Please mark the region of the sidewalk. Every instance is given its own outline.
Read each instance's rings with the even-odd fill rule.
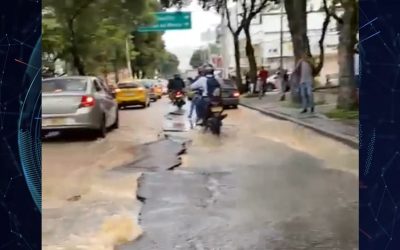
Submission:
[[[340,141],[354,148],[358,148],[359,138],[359,132],[358,121],[351,121],[347,122],[330,119],[325,114],[330,111],[334,110],[336,106],[336,96],[335,94],[315,92],[315,100],[316,106],[314,114],[306,113],[308,114],[300,114],[300,108],[293,107],[293,105],[289,101],[279,102],[280,94],[272,92],[274,93],[269,93],[260,100],[256,97],[247,97],[243,96],[240,101],[241,105],[278,119],[287,120],[308,128],[324,135]],[[289,94],[286,99],[290,99]]]

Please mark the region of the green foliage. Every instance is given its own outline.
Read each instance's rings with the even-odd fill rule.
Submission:
[[[173,54],[169,52],[167,52],[165,57],[161,60],[160,67],[160,72],[163,76],[168,77],[169,77],[178,72],[179,61],[177,57]]]
[[[190,60],[190,64],[194,69],[199,67],[204,64],[208,57],[207,51],[199,49],[197,50],[195,50],[192,55]]]
[[[80,74],[91,73],[105,73],[120,68],[126,60],[125,47],[125,42],[131,31],[146,17],[149,21],[150,6],[154,5],[151,1],[141,0],[43,0],[43,52],[45,56],[51,54],[58,58],[71,63]]]
[[[340,120],[358,120],[359,118],[359,111],[357,110],[348,110],[336,109],[332,111],[331,111],[326,114],[329,118]]]

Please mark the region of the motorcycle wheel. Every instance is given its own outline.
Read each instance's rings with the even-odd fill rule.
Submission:
[[[212,118],[210,118],[209,123],[210,129],[213,135],[214,134],[219,136],[221,131],[221,122],[218,118],[214,117]]]
[[[183,105],[183,103],[182,102],[178,102],[177,105],[178,109],[181,109]]]

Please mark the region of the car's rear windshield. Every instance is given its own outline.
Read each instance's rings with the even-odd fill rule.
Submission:
[[[51,79],[42,81],[42,92],[45,93],[69,92],[82,92],[86,91],[87,85],[87,79],[81,78],[76,79],[70,78],[61,78],[59,79]]]
[[[147,88],[153,87],[154,83],[153,83],[149,81],[142,81],[143,85]]]
[[[225,89],[235,89],[235,90],[237,89],[236,85],[233,81],[229,80],[224,80],[222,84],[222,88]]]
[[[118,88],[122,89],[133,88],[138,88],[142,86],[138,83],[132,82],[128,82],[126,83],[120,83],[118,84]]]

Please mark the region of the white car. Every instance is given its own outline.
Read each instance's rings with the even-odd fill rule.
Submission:
[[[161,84],[163,92],[164,95],[168,93],[168,80],[162,79],[158,79],[158,82]]]
[[[279,74],[275,73],[274,74],[267,78],[267,83],[270,87],[272,84],[274,89],[275,87],[275,89],[280,87],[279,84],[278,79],[278,75]],[[289,80],[290,78],[290,76],[291,72],[287,72],[288,76]]]
[[[275,74],[272,75],[267,78],[267,84],[273,84],[274,86],[278,86],[277,85],[278,76],[276,72]]]

